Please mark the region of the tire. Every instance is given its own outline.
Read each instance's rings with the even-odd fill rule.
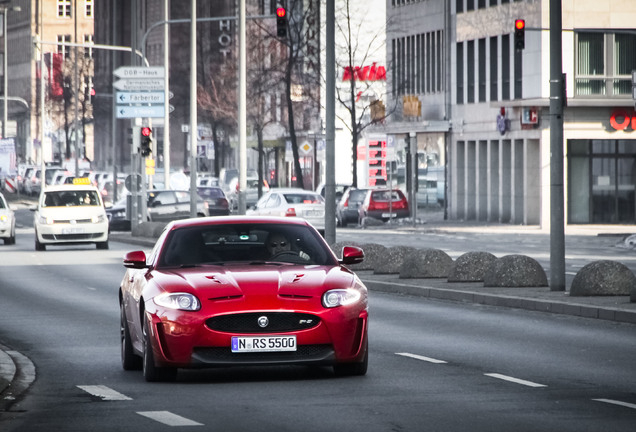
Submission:
[[[333,368],[336,375],[340,377],[349,376],[362,376],[366,375],[368,368],[368,342],[365,346],[365,352],[363,360],[361,362],[351,363],[342,363],[334,365]]]
[[[143,331],[143,373],[144,377],[147,382],[154,382],[173,381],[176,379],[177,369],[168,367],[159,367],[155,365],[153,349],[148,328],[148,323],[144,318]]]
[[[100,242],[96,243],[96,248],[100,250],[108,250],[109,248],[109,244],[108,240],[104,242]]]
[[[37,237],[37,233],[36,232],[35,243],[35,250],[38,251],[45,251],[47,246],[41,243],[40,243]]]
[[[125,315],[125,311],[123,303],[120,306],[120,326],[121,348],[121,359],[123,370],[141,370],[143,365],[142,362],[142,358],[136,355],[133,348],[128,325]]]

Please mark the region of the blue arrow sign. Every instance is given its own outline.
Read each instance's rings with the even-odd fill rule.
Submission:
[[[116,92],[116,98],[117,104],[143,103],[154,104],[164,103],[165,99],[165,92]]]
[[[116,111],[116,116],[118,119],[127,118],[160,118],[164,117],[165,113],[165,109],[164,105],[151,105],[149,106],[117,106]]]

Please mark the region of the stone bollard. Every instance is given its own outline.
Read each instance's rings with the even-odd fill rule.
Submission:
[[[467,252],[457,258],[450,270],[448,276],[448,282],[483,282],[487,271],[497,258],[496,256],[488,252]]]
[[[442,250],[434,249],[419,249],[412,253],[405,256],[399,271],[399,278],[444,278],[448,276],[449,271],[453,264],[452,258]]]
[[[602,260],[589,263],[578,271],[573,280],[570,289],[570,296],[606,296],[631,295],[631,302],[635,301],[634,299],[636,287],[636,277],[628,267],[618,262],[607,260]]]
[[[484,277],[484,287],[539,287],[548,286],[548,281],[545,271],[537,261],[530,257],[522,255],[508,255],[495,260],[488,269]]]

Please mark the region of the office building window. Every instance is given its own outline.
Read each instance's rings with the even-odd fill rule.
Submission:
[[[576,37],[576,57],[575,97],[631,97],[632,87],[632,70],[636,70],[636,35],[627,33],[577,32]]]
[[[467,99],[467,103],[475,103],[475,44],[472,40],[467,42]]]
[[[498,39],[496,36],[490,38],[490,101],[497,101],[498,99]]]
[[[91,47],[85,47],[84,50],[84,54],[85,58],[92,58],[93,56],[93,48]],[[93,36],[94,35],[90,34],[88,35],[84,35],[84,44],[93,44]]]
[[[72,17],[71,10],[71,0],[57,0],[57,14],[58,18],[70,18]]]
[[[457,84],[456,88],[457,92],[457,104],[464,104],[464,55],[463,42],[456,43],[456,76]]]
[[[88,18],[93,18],[93,14],[94,8],[93,10],[94,5],[93,4],[93,0],[85,0],[85,17]]]
[[[396,95],[419,94],[428,94],[442,91],[444,83],[442,71],[444,59],[443,44],[443,31],[428,32],[391,40],[392,52],[391,57],[392,85],[393,91]]]
[[[510,72],[510,35],[502,35],[502,46],[501,50],[502,68],[502,100],[510,100],[510,79],[511,81]]]
[[[71,58],[70,57],[71,47],[64,45],[61,44],[64,43],[70,43],[71,41],[71,35],[58,35],[57,38],[58,45],[57,46],[57,53],[62,54],[65,59]]]
[[[479,102],[486,102],[486,84],[487,80],[486,73],[486,39],[478,39],[478,56],[479,74],[478,81],[479,79],[478,92],[478,98]]]

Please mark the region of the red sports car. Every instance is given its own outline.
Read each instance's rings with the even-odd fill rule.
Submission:
[[[142,369],[146,381],[174,380],[178,369],[242,365],[305,364],[332,365],[337,375],[365,375],[368,362],[368,295],[366,287],[346,265],[362,262],[364,251],[355,247],[343,247],[341,261],[336,257],[319,233],[306,221],[296,218],[228,216],[175,221],[168,224],[148,257],[142,250],[125,254],[124,265],[127,269],[119,291],[121,318],[121,357],[124,370]]]

